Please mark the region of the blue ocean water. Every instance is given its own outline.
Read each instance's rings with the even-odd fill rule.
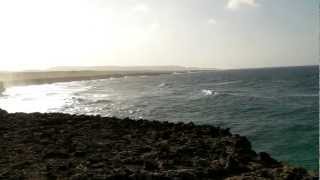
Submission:
[[[100,80],[80,81],[8,88],[0,98],[0,107],[11,112],[21,111],[26,112],[62,112],[78,114],[98,114],[104,116],[131,117],[136,119],[141,118],[152,120],[179,122],[193,122],[197,124],[208,124],[230,128],[232,132],[248,137],[252,143],[253,148],[257,151],[264,151],[269,153],[277,159],[293,165],[305,167],[310,170],[318,170],[319,164],[319,147],[318,143],[319,133],[319,71],[318,66],[307,66],[303,67],[277,68],[213,71],[165,74],[157,76],[149,76],[114,78]]]

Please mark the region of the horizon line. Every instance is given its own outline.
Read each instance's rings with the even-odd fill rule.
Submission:
[[[74,65],[70,66],[55,66],[43,69],[35,69],[15,70],[0,70],[1,73],[5,72],[9,73],[22,72],[45,72],[66,71],[110,71],[106,69],[104,70],[85,69],[73,70],[52,70],[55,68],[73,68],[71,67],[80,68],[99,68],[108,67],[129,68],[142,68],[146,67],[150,68],[165,67],[174,67],[185,68],[186,70],[194,68],[194,70],[235,70],[254,69],[258,69],[279,68],[284,68],[297,67],[316,66],[320,66],[319,64],[306,64],[302,65],[288,65],[270,66],[250,67],[229,68],[225,68],[207,67],[192,66],[172,65],[132,65],[127,66],[117,65],[108,65],[88,66],[78,66]],[[166,70],[169,71],[175,71],[173,70]],[[113,70],[116,71],[121,71],[119,70]]]

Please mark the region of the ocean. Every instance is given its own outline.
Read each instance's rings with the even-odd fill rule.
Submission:
[[[231,129],[231,132],[246,136],[251,142],[254,150],[267,152],[277,159],[292,165],[305,167],[310,170],[318,171],[319,165],[319,147],[318,143],[319,135],[319,66],[306,66],[304,67],[295,67],[251,69],[210,71],[164,74],[156,76],[143,76],[115,78],[36,85],[9,87],[0,96],[0,107],[10,112],[60,112],[76,114],[85,114],[106,116],[127,117],[133,118],[174,122],[193,122],[197,124],[208,124]]]

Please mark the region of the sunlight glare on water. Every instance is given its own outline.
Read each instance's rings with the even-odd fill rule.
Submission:
[[[10,87],[5,90],[2,94],[0,100],[0,108],[6,109],[9,112],[53,112],[67,103],[70,96],[72,92],[64,87],[62,82],[56,84],[34,85],[24,86]]]

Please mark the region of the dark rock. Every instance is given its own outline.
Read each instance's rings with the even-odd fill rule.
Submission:
[[[258,155],[258,159],[263,162],[266,166],[271,166],[280,165],[280,163],[274,159],[271,158],[268,153],[262,152],[261,151]]]
[[[8,112],[4,110],[0,109],[0,118],[3,118],[8,115]]]
[[[196,180],[231,179],[311,179],[317,176],[308,174],[304,169],[288,167],[276,161],[264,152],[257,154],[251,149],[251,145],[247,138],[237,135],[232,135],[229,130],[206,125],[197,126],[192,123],[186,124],[140,120],[120,119],[113,117],[107,117],[63,114],[59,113],[15,113],[11,114],[0,109],[0,155],[0,179],[68,179],[79,180],[86,179],[135,180]]]
[[[145,161],[144,162],[144,169],[149,171],[153,171],[159,169],[158,166],[157,162],[153,160],[147,160]]]

